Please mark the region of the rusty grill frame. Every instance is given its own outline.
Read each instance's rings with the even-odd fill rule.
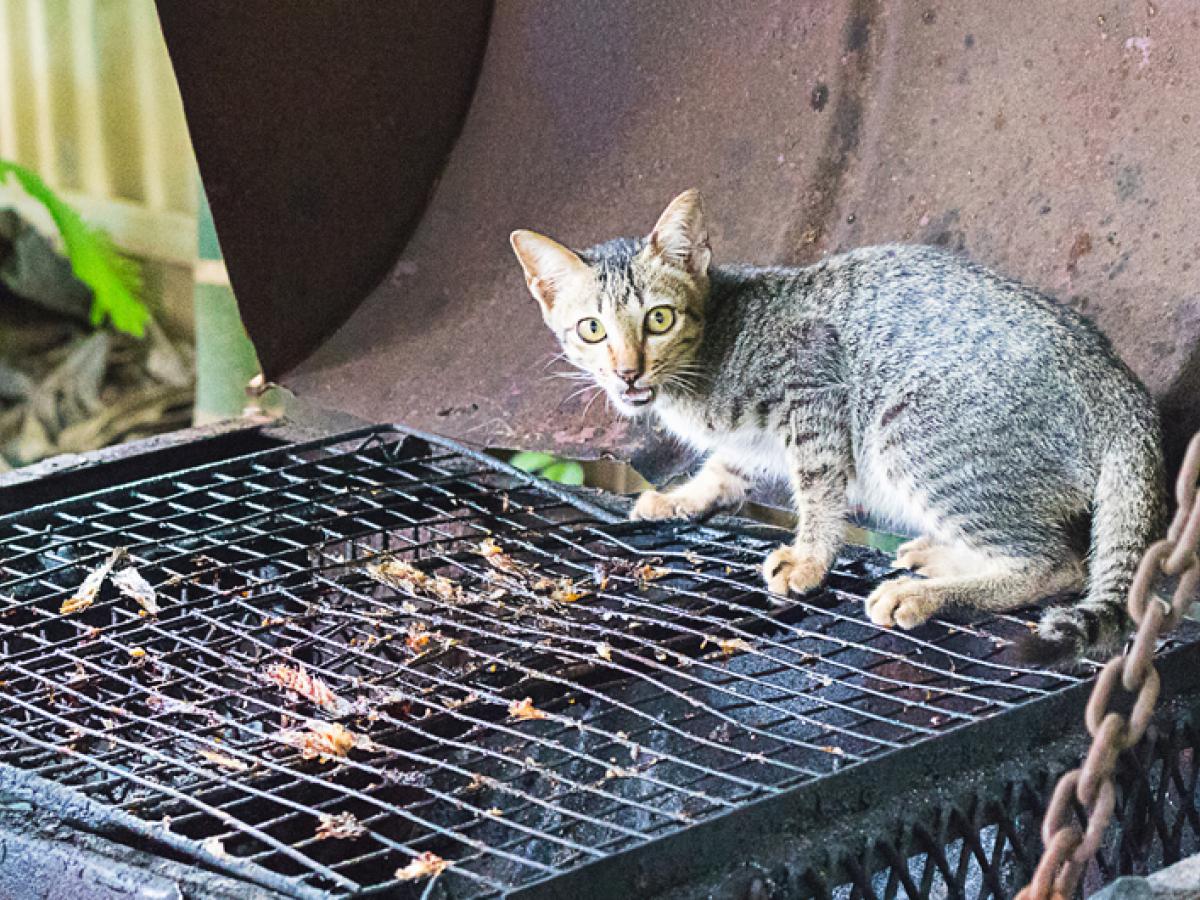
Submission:
[[[604,896],[598,885],[651,889],[656,866],[678,880],[755,855],[748,843],[809,809],[851,820],[872,805],[879,822],[904,820],[888,798],[926,777],[928,747],[961,770],[1021,754],[1014,739],[1050,734],[1083,703],[1084,678],[1012,666],[1011,644],[1030,614],[934,623],[912,634],[892,633],[864,621],[859,609],[864,592],[892,570],[867,551],[847,550],[823,591],[780,604],[759,587],[759,564],[777,536],[755,530],[625,523],[607,501],[540,481],[461,444],[387,425],[172,471],[0,518],[0,788],[55,801],[79,824],[140,835],[222,871],[295,897],[402,892],[402,883],[380,876],[428,849],[455,863],[436,879],[407,885],[414,896]],[[751,876],[785,884],[783,896],[966,896],[968,882],[994,897],[1025,876],[1038,843],[1019,823],[1039,811],[1045,782],[1026,772],[972,808],[930,808],[926,823],[865,846],[828,837],[801,862]],[[375,745],[342,761],[307,760],[272,736],[322,712],[261,680],[266,663],[299,662],[358,705],[342,719]],[[160,616],[145,616],[108,585],[91,609],[63,618],[58,605],[118,546],[164,595]],[[363,565],[383,552],[411,558],[427,571],[449,573],[476,592],[470,604],[450,603],[371,581]],[[491,534],[524,566],[589,587],[592,596],[566,605],[519,581],[502,584],[475,545]],[[315,840],[316,813],[350,809],[371,829],[365,843]],[[601,590],[595,563],[619,557],[673,572],[647,581],[617,572]],[[1162,658],[1166,685],[1186,686],[1190,677],[1177,649]],[[1196,808],[1195,765],[1172,783],[1183,807]],[[529,695],[546,720],[514,721],[506,705]],[[428,625],[433,652],[405,646],[410,619]],[[235,772],[199,757],[201,748],[249,766]],[[1189,766],[1196,730],[1183,730],[1191,743],[1175,747],[1176,768]],[[1163,847],[1162,862],[1196,844],[1194,824],[1188,838]],[[1126,851],[1112,871],[1126,871],[1141,858]]]

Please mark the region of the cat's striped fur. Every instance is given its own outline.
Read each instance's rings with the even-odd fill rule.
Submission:
[[[614,240],[577,254],[531,232],[515,232],[512,240],[531,287],[570,361],[592,374],[620,408],[632,414],[652,410],[673,433],[709,455],[699,474],[680,488],[642,495],[633,514],[641,518],[698,517],[740,501],[759,474],[784,474],[791,480],[799,522],[795,541],[769,555],[764,574],[772,591],[802,591],[820,584],[842,540],[848,503],[856,499],[877,515],[922,536],[901,548],[897,562],[924,576],[885,582],[867,601],[867,613],[875,623],[913,628],[950,603],[1002,611],[1060,591],[1084,590],[1078,605],[1047,611],[1026,650],[1038,660],[1061,661],[1114,646],[1127,627],[1123,601],[1139,556],[1164,525],[1165,501],[1159,427],[1150,398],[1101,333],[1085,319],[1045,296],[944,251],[919,245],[862,248],[800,269],[712,265],[699,194],[687,192],[672,202],[647,240]],[[672,332],[652,336],[643,325],[648,311],[665,305],[677,312]],[[608,335],[598,346],[579,339],[577,322],[595,316]],[[1071,538],[1090,520],[1090,549]]]

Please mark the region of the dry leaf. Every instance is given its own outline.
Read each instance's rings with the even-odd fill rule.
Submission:
[[[292,693],[300,696],[327,710],[340,714],[350,711],[351,704],[339,696],[318,677],[307,673],[302,669],[276,663],[267,667],[263,674],[265,679]]]
[[[527,697],[519,701],[513,701],[509,704],[508,711],[510,716],[517,719],[526,720],[544,719],[548,718],[548,714],[543,711],[536,708],[533,703],[532,698]]]
[[[635,575],[639,582],[643,585],[647,582],[656,580],[671,574],[671,570],[666,568],[653,565],[652,562],[647,562],[638,566],[635,571]]]
[[[595,646],[596,653],[605,660],[611,662],[612,660],[612,647],[606,642],[600,642]]]
[[[499,544],[494,538],[489,537],[481,541],[478,546],[478,553],[484,557],[486,562],[494,568],[506,573],[524,577],[526,574],[520,566]]]
[[[68,615],[83,611],[90,607],[94,602],[104,581],[108,576],[113,567],[125,553],[124,548],[118,548],[112,552],[105,562],[88,574],[75,593],[60,605],[60,615]]]
[[[613,558],[597,562],[593,568],[593,578],[601,589],[606,589],[611,577],[624,577],[636,581],[639,587],[646,587],[649,582],[673,573],[670,569],[662,568],[656,564],[663,562],[660,557],[653,557],[640,562],[634,560],[619,558]]]
[[[160,611],[155,590],[136,568],[129,566],[113,574],[111,579],[113,583],[123,595],[135,601],[150,615],[157,615]]]
[[[465,599],[465,594],[460,585],[443,576],[429,574],[407,562],[390,557],[376,559],[367,565],[366,570],[373,579],[393,588],[434,597],[449,602],[458,602]]]
[[[845,751],[839,747],[831,745],[826,745],[819,748],[824,752],[834,755],[841,756],[845,756]]]
[[[245,763],[237,759],[214,751],[206,750],[199,750],[199,755],[210,762],[228,770],[240,772],[248,770],[249,766]]]
[[[434,635],[427,628],[426,624],[419,622],[414,622],[408,628],[405,640],[406,645],[411,649],[416,650],[421,650],[427,646]]]
[[[319,823],[314,834],[317,840],[335,839],[350,840],[355,840],[366,834],[366,829],[351,812],[346,811],[333,815],[323,813],[319,815]]]
[[[396,870],[395,877],[402,881],[409,881],[441,874],[451,863],[431,852],[426,851],[421,853],[405,866]]]
[[[577,588],[572,579],[564,577],[553,583],[553,588],[550,593],[550,598],[555,601],[566,603],[573,603],[586,596],[586,592]]]
[[[279,740],[300,750],[304,759],[322,757],[345,757],[351,749],[371,750],[375,747],[367,736],[357,734],[338,723],[330,723],[310,721],[307,729],[297,730],[286,730],[278,733]]]
[[[749,643],[742,639],[738,638],[721,639],[717,642],[720,649],[726,656],[731,656],[736,652],[740,651],[745,652],[752,651],[753,647]]]

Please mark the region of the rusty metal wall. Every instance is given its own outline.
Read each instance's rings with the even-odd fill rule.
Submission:
[[[561,381],[543,379],[541,366],[555,349],[506,246],[510,229],[530,226],[576,245],[648,229],[669,197],[691,185],[707,193],[716,259],[800,263],[852,246],[894,240],[948,244],[1003,272],[1041,287],[1094,317],[1164,403],[1169,427],[1176,434],[1200,424],[1200,238],[1194,233],[1200,149],[1200,5],[1186,0],[1005,0],[888,0],[687,2],[507,0],[496,5],[473,103],[425,213],[391,270],[337,332],[299,365],[284,351],[271,371],[308,400],[375,420],[396,420],[477,442],[554,448],[584,456],[613,451],[656,473],[670,461],[655,439],[613,419],[597,404],[586,418]],[[257,289],[242,248],[225,242],[234,282],[256,341],[266,339]],[[222,238],[239,214],[213,201]],[[259,245],[275,269],[294,249]],[[278,174],[263,173],[273,190],[288,189]],[[334,133],[323,138],[338,147],[347,137]],[[202,168],[210,150],[197,140]]]

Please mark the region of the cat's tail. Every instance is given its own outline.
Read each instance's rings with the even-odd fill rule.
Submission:
[[[1024,660],[1045,665],[1069,664],[1085,656],[1102,659],[1115,651],[1131,625],[1126,609],[1128,590],[1146,547],[1163,534],[1166,522],[1163,455],[1156,421],[1151,420],[1117,438],[1103,456],[1093,498],[1088,586],[1085,597],[1075,606],[1051,608],[1044,613],[1036,631],[1026,638],[1021,649]]]

